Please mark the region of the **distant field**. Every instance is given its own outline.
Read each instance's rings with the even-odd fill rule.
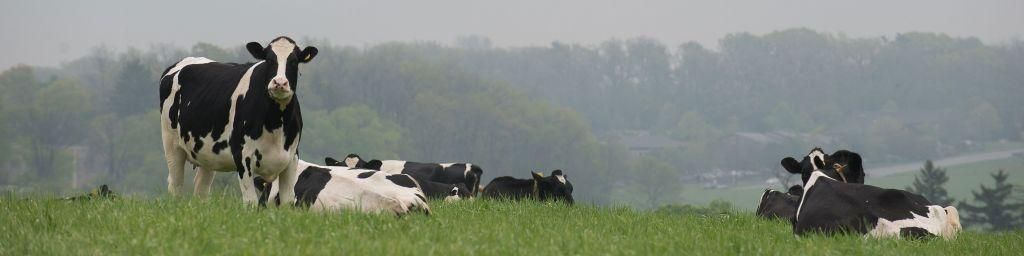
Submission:
[[[434,202],[432,216],[417,215],[400,218],[389,215],[372,215],[352,213],[315,213],[297,209],[249,209],[235,199],[217,198],[208,202],[165,199],[67,202],[34,198],[22,199],[0,196],[0,255],[78,255],[82,254],[181,255],[231,254],[256,255],[324,254],[329,255],[594,255],[617,254],[642,255],[751,255],[755,254],[896,255],[1018,255],[1024,248],[1024,232],[995,234],[967,232],[951,243],[937,238],[920,241],[864,239],[858,236],[810,236],[794,238],[787,223],[759,220],[747,212],[708,217],[654,213],[627,209],[520,202],[475,201],[450,204]]]
[[[950,195],[958,200],[969,199],[973,200],[971,190],[978,190],[981,183],[991,188],[994,182],[990,175],[999,169],[1003,169],[1009,174],[1008,183],[1024,186],[1024,159],[1018,157],[951,166],[939,166],[946,169],[951,181],[945,186]],[[755,208],[760,195],[763,191],[763,187],[730,188],[724,189],[704,189],[696,184],[687,184],[682,195],[682,202],[690,204],[704,205],[713,200],[723,200],[731,202],[735,207],[750,210]],[[876,178],[866,176],[866,184],[882,187],[903,189],[913,183],[917,171]]]

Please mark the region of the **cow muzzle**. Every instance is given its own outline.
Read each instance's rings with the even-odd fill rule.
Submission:
[[[288,82],[287,78],[283,77],[275,77],[270,83],[268,87],[268,92],[271,98],[281,103],[287,103],[290,99],[293,93],[290,87],[290,83]]]

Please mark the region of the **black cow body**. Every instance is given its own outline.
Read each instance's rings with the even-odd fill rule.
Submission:
[[[801,185],[794,185],[785,193],[769,189],[766,189],[762,196],[755,212],[758,216],[769,219],[779,219],[792,220],[795,214],[803,192]]]
[[[961,228],[957,208],[933,205],[919,195],[896,189],[884,189],[868,185],[849,183],[838,181],[819,171],[814,171],[809,179],[794,217],[793,228],[795,234],[855,232],[872,237],[897,237],[904,236],[917,237],[935,235],[948,239],[954,238]]]
[[[204,58],[188,57],[168,68],[162,75],[160,83],[160,102],[163,146],[168,166],[168,189],[171,194],[179,194],[186,160],[197,167],[195,190],[197,195],[206,196],[212,183],[213,171],[238,172],[244,202],[255,203],[258,198],[252,177],[258,176],[267,180],[288,179],[287,183],[294,183],[297,147],[301,136],[302,123],[299,101],[294,95],[298,74],[298,64],[312,59],[316,55],[317,49],[309,46],[300,52],[293,40],[286,37],[275,38],[266,48],[253,41],[247,45],[249,51],[259,62],[246,64],[220,63]]]
[[[561,170],[554,170],[551,176],[545,177],[541,173],[532,172],[533,179],[519,179],[508,176],[499,177],[492,180],[483,190],[483,196],[491,198],[503,198],[515,200],[529,199],[533,199],[541,201],[556,200],[562,200],[570,204],[574,203],[572,195],[573,187]]]
[[[387,173],[398,173],[411,175],[419,183],[427,196],[433,198],[441,198],[449,201],[473,196],[475,190],[467,187],[472,184],[477,184],[482,171],[479,167],[469,164],[441,164],[409,162],[393,160],[382,161],[378,160],[364,161],[357,154],[349,154],[344,161],[339,161],[330,157],[325,157],[325,164],[329,166],[340,166],[354,168],[363,168],[380,171],[383,166]],[[470,172],[465,171],[465,165],[471,166]],[[384,162],[389,162],[388,166],[384,167]]]

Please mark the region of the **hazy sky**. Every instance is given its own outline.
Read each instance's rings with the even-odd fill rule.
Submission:
[[[241,45],[249,41],[265,42],[278,35],[324,38],[336,44],[361,46],[387,41],[435,41],[448,44],[460,35],[479,35],[488,37],[499,46],[545,45],[553,41],[590,44],[613,38],[648,36],[672,45],[688,41],[696,41],[714,48],[718,39],[727,34],[744,31],[759,34],[787,28],[801,27],[858,37],[886,35],[910,31],[942,32],[956,36],[976,36],[988,43],[1003,43],[1024,35],[1024,0],[874,0],[838,1],[823,0],[679,1],[517,0],[509,1],[466,0],[462,1],[391,1],[381,0],[320,2],[316,1],[240,1],[186,0],[157,2],[126,0],[106,1],[0,0],[0,35],[6,44],[0,51],[0,70],[18,63],[37,65],[54,65],[81,56],[88,50],[101,44],[120,49],[130,46],[144,48],[156,44],[168,44],[185,47],[201,41],[222,45]]]

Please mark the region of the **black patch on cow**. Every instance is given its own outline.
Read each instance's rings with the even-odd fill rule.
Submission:
[[[339,161],[331,157],[325,157],[325,165],[330,166],[345,166],[344,162]]]
[[[428,201],[424,196],[418,193],[415,194],[415,195],[424,202]]]
[[[258,149],[254,151],[254,155],[256,158],[256,165],[255,163],[256,168],[260,168],[261,166],[262,155]]]
[[[296,198],[296,205],[304,207],[308,207],[316,201],[319,193],[324,189],[331,178],[330,169],[313,166],[310,166],[301,171],[294,189]]]
[[[930,234],[926,229],[918,227],[907,227],[905,228],[901,228],[900,231],[900,237],[907,238],[919,239],[922,238],[929,236]]]
[[[222,140],[217,142],[213,145],[212,152],[215,154],[219,154],[219,152],[226,148],[227,148],[228,144],[227,141]]]
[[[358,173],[357,178],[362,179],[368,178],[372,176],[375,172],[371,171],[367,171],[367,172]]]
[[[253,181],[256,189],[259,195],[258,201],[260,206],[265,206],[270,196],[270,192],[272,188],[272,183],[266,181],[261,177],[254,177]],[[279,204],[279,202],[276,203]]]
[[[192,159],[197,159],[197,153],[194,151],[190,151],[189,153],[192,157]]]
[[[382,161],[374,159],[368,162],[367,163],[365,167],[367,169],[375,170],[379,171],[381,169],[382,165]]]
[[[417,185],[415,181],[409,176],[405,175],[389,175],[385,178],[392,181],[395,184],[400,186],[409,188],[413,188],[417,187]]]

